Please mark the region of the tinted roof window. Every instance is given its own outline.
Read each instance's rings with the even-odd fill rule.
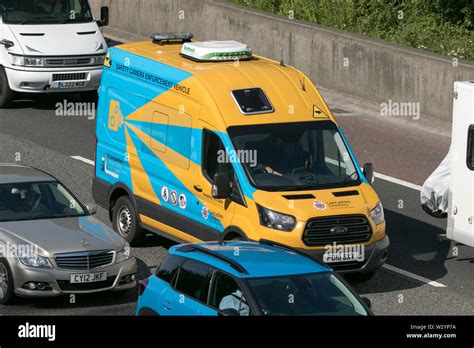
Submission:
[[[236,90],[232,92],[234,98],[242,113],[247,114],[270,113],[274,111],[273,107],[265,94],[262,89],[258,88],[253,88],[251,89],[246,89]]]

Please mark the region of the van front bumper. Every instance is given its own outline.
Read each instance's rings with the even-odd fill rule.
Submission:
[[[328,263],[327,265],[339,273],[364,273],[368,274],[376,272],[385,262],[388,256],[389,238],[387,235],[381,240],[364,247],[364,257],[363,261],[357,261],[334,263]],[[327,250],[323,249],[312,250],[306,249],[299,249],[300,251],[305,253],[322,262],[323,262],[323,256]]]
[[[120,263],[91,270],[74,270],[35,268],[25,266],[18,261],[14,262],[10,262],[14,281],[14,290],[15,294],[21,297],[52,297],[64,294],[80,294],[100,292],[109,290],[118,291],[134,288],[136,285],[135,275],[137,271],[137,266],[135,257]],[[96,273],[98,272],[107,272],[107,281],[98,283],[78,284],[70,284],[70,274],[87,273]],[[43,283],[48,285],[48,290],[29,290],[24,285],[30,282]]]
[[[76,92],[80,92],[97,90],[100,84],[102,73],[102,66],[82,68],[68,69],[48,69],[44,71],[38,69],[34,70],[24,70],[8,68],[5,69],[8,79],[10,88],[14,91],[25,93],[53,93]],[[59,81],[62,82],[78,82],[82,85],[70,88],[61,88],[55,84]]]

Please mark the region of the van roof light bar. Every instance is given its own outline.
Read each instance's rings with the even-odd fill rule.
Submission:
[[[188,244],[189,245],[184,245],[177,249],[177,251],[185,253],[194,251],[201,252],[208,255],[212,256],[218,259],[227,263],[233,268],[240,273],[245,274],[249,274],[247,270],[240,264],[234,260],[219,253],[210,249],[198,245],[194,245]]]
[[[163,45],[170,42],[171,41],[190,42],[193,37],[194,37],[192,33],[186,32],[176,32],[174,33],[153,33],[151,37],[153,41],[153,43]]]

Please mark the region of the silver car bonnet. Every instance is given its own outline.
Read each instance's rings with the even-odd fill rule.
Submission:
[[[55,219],[24,221],[4,222],[0,222],[0,240],[8,241],[13,244],[29,244],[32,246],[36,246],[46,252],[41,256],[52,257],[58,253],[77,252],[86,251],[111,249],[119,252],[125,244],[125,240],[110,228],[97,219],[91,216],[84,216],[82,217],[61,218]]]

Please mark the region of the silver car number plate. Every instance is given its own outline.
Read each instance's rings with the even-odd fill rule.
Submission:
[[[75,274],[71,274],[70,277],[70,283],[90,283],[103,281],[107,280],[107,272],[100,272],[98,273]]]

